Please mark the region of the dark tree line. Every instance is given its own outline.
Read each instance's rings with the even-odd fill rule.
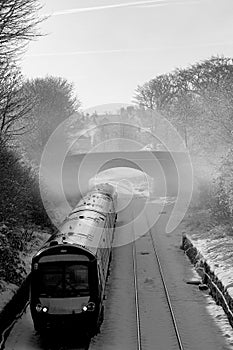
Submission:
[[[44,215],[42,207],[38,200],[38,195],[34,196],[38,188],[35,179],[31,175],[29,169],[23,168],[18,158],[13,151],[9,151],[9,145],[13,138],[25,131],[25,117],[30,109],[30,105],[29,101],[25,95],[23,87],[23,78],[17,63],[20,55],[25,48],[29,40],[33,39],[36,34],[36,26],[40,21],[37,16],[38,3],[33,0],[5,0],[0,2],[0,171],[1,175],[0,182],[0,283],[3,280],[18,284],[22,281],[24,269],[20,258],[19,251],[22,250],[22,243],[25,242],[20,226],[26,222],[33,222],[34,205],[38,202],[38,220],[40,215]]]
[[[39,1],[35,0],[5,0],[0,2],[0,175],[0,291],[1,289],[1,280],[18,284],[22,281],[24,269],[19,253],[25,251],[29,242],[36,239],[34,232],[46,227],[49,231],[53,228],[44,208],[40,195],[38,175],[34,167],[30,166],[29,161],[35,156],[34,149],[37,153],[37,165],[44,147],[49,137],[56,127],[78,108],[79,102],[74,94],[72,85],[65,79],[58,77],[49,77],[27,80],[22,75],[19,65],[21,55],[26,49],[28,43],[38,37],[38,26],[42,19],[38,17]]]

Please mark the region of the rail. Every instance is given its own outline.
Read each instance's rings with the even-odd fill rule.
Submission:
[[[137,349],[140,350],[142,349],[141,344],[141,335],[140,316],[139,304],[138,291],[138,287],[137,272],[137,268],[136,253],[135,240],[134,238],[132,245],[133,243],[133,248],[132,252],[133,256],[133,265],[134,279],[135,297],[136,316],[137,332]]]
[[[159,270],[165,293],[165,294],[172,320],[178,344],[180,350],[184,350],[184,349],[181,338],[177,323],[176,319],[175,314],[172,307],[171,300],[169,293],[164,276],[163,270],[160,261],[159,256],[157,252],[156,245],[152,234],[150,228],[148,232],[149,234],[151,239],[152,245],[157,262]],[[147,223],[148,225],[148,220],[146,217]]]

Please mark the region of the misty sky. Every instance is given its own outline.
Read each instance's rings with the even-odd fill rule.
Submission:
[[[155,77],[156,75],[170,72],[178,67],[184,67],[217,54],[226,56],[233,57],[233,0],[92,0],[43,0],[42,14],[52,14],[49,18],[40,25],[40,30],[45,36],[30,44],[22,62],[23,73],[29,78],[49,75],[60,76],[66,78],[75,84],[75,88],[83,108],[89,107],[106,103],[120,102],[131,103],[136,87]]]

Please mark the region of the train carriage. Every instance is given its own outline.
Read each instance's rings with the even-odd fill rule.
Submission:
[[[85,195],[64,221],[57,232],[51,237],[32,259],[32,264],[30,302],[31,313],[35,328],[39,331],[53,327],[70,326],[80,327],[91,334],[97,330],[101,322],[103,311],[103,302],[112,246],[116,216],[116,195],[113,186],[106,184],[98,186]]]

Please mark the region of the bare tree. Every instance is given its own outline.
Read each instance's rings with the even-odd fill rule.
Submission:
[[[15,58],[28,42],[30,40],[34,39],[38,34],[36,28],[37,24],[41,22],[41,19],[38,18],[38,11],[41,7],[37,0],[2,0],[0,3],[0,55],[1,59],[5,57],[8,59],[11,57]]]
[[[1,142],[6,142],[11,138],[26,131],[27,125],[26,121],[31,104],[30,97],[25,95],[25,91],[23,85],[23,79],[19,69],[16,64],[18,57],[22,52],[28,42],[38,36],[37,29],[37,24],[42,21],[37,14],[40,7],[38,0],[5,0],[0,2],[0,136]]]
[[[154,110],[161,111],[166,104],[176,95],[177,91],[177,87],[174,81],[172,74],[163,74],[165,75],[160,75],[146,83],[142,86],[138,86],[136,90],[135,100],[138,105]]]
[[[232,58],[218,57],[212,57],[212,58],[196,64],[185,70],[180,70],[178,74],[182,87],[187,93],[191,93],[197,96],[198,101],[202,103],[203,111],[205,111],[205,120],[204,118],[205,127],[210,133],[214,134],[216,141],[226,145],[228,148],[232,143],[233,139],[232,135],[233,127],[233,60]]]
[[[19,70],[13,63],[8,63],[4,65],[4,69],[0,70],[0,138],[2,142],[6,142],[13,137],[19,135],[23,134],[29,130],[29,125],[28,121],[30,108],[31,110],[33,103],[32,96],[25,91],[23,83],[23,78]]]
[[[217,56],[196,64],[184,69],[177,69],[171,73],[156,77],[143,85],[136,90],[136,101],[138,105],[161,112],[173,122],[183,134],[186,145],[190,140],[203,147],[214,150],[219,146],[222,149],[227,148],[232,144],[233,136],[233,59]]]

